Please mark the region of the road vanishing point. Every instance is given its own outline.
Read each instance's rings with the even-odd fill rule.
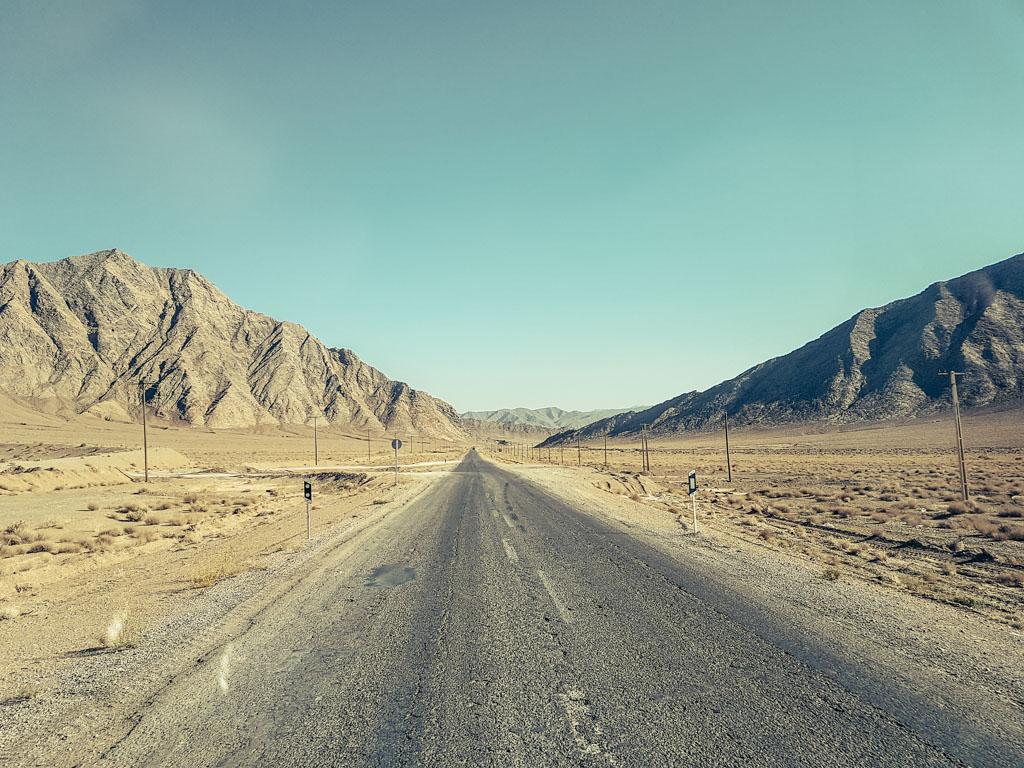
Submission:
[[[1022,765],[1021,754],[983,723],[892,685],[866,661],[839,657],[730,592],[621,527],[558,500],[535,485],[470,451],[449,475],[354,538],[355,546],[334,547],[228,643],[170,682],[139,715],[130,733],[103,756],[100,764],[124,766],[856,766]]]

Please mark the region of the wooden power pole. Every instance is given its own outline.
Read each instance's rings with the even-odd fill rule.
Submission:
[[[146,412],[145,394],[146,382],[140,382],[140,392],[142,416],[143,434],[144,462],[144,482],[148,483],[148,446],[147,435]]]
[[[940,376],[949,375],[950,379],[954,415],[960,488],[962,501],[966,502],[969,496],[967,483],[960,410],[956,376],[966,376],[966,373],[953,371],[939,373]]]
[[[725,423],[725,442],[727,458],[728,483],[732,483],[732,472],[729,439],[729,429],[728,414],[726,411],[724,415]]]
[[[318,432],[317,428],[318,416],[313,416],[314,424],[314,465],[318,467]]]

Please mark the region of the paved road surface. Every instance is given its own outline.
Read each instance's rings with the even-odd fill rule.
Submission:
[[[276,765],[281,766],[659,766],[722,765],[889,766],[1014,765],[1021,758],[974,724],[948,720],[941,712],[842,666],[758,613],[745,612],[685,567],[630,536],[570,507],[471,452],[453,473],[365,536],[355,555],[332,555],[241,635],[169,686],[142,714],[132,734],[106,755],[105,764],[130,766]]]

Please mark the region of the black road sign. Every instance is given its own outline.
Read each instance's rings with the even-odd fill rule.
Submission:
[[[695,494],[697,490],[697,485],[696,472],[690,472],[688,477],[689,485],[689,496]]]
[[[312,487],[310,482],[304,480],[304,496],[306,500],[311,500],[312,496]]]
[[[403,444],[401,440],[399,439],[394,439],[392,442],[392,448],[396,449],[396,450],[401,448]]]

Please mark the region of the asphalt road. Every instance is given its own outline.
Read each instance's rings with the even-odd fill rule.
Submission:
[[[275,765],[280,766],[664,766],[721,765],[891,766],[1014,765],[1017,758],[978,728],[929,709],[931,704],[885,690],[885,680],[835,672],[836,662],[755,612],[741,610],[685,568],[642,542],[569,506],[471,452],[459,466],[417,500],[365,533],[355,553],[333,554],[237,637],[166,688],[141,714],[130,735],[105,755],[104,764],[131,766]]]

